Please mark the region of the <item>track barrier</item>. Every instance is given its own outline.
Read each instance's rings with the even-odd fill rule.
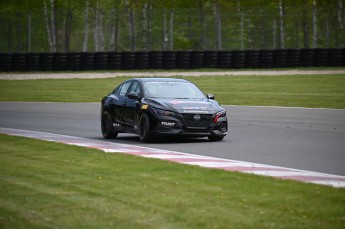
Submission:
[[[221,51],[160,51],[138,52],[99,52],[61,53],[0,53],[0,71],[4,72],[19,71],[17,72],[36,71],[78,71],[101,70],[130,70],[165,69],[190,69],[209,68],[232,69],[259,68],[284,68],[307,67],[345,67],[345,49],[278,49],[276,50],[243,50]]]

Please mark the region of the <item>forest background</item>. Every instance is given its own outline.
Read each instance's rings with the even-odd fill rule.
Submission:
[[[0,53],[37,52],[104,52],[137,51],[172,50],[225,50],[278,49],[313,48],[344,48],[345,44],[344,15],[344,0],[0,0]]]

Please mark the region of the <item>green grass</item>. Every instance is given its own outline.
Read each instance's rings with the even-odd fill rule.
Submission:
[[[223,104],[244,105],[278,106],[297,107],[309,107],[313,108],[317,107],[330,108],[345,108],[345,75],[299,75],[297,76],[268,76],[230,77],[196,78],[193,82],[200,86],[204,91],[216,93],[216,98]]]
[[[298,182],[197,167],[121,154],[107,154],[96,150],[18,137],[0,135],[0,228],[175,228],[320,228],[345,228],[345,189],[339,189],[323,186]]]
[[[308,107],[316,107],[345,109],[345,75],[308,75],[286,76],[219,76],[209,77],[205,76],[199,77],[183,77],[195,83],[202,89],[204,93],[212,93],[216,95],[216,99],[222,104],[231,105],[248,105],[271,106]],[[97,79],[56,79],[22,80],[15,81],[5,80],[0,80],[0,101],[12,101],[63,102],[99,102],[103,96],[107,94],[111,91],[120,83],[130,77],[117,77],[119,78]]]

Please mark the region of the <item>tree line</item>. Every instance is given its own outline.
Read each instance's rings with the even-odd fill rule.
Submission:
[[[225,50],[248,49],[280,49],[303,48],[343,48],[345,44],[344,15],[344,0],[192,0],[1,0],[0,5],[0,52],[88,52],[131,51],[176,50]]]

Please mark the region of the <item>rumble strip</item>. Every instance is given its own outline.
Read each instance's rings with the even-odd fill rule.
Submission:
[[[340,176],[322,173],[294,169],[267,165],[240,161],[217,158],[197,155],[165,150],[129,145],[96,140],[84,138],[69,136],[40,132],[14,129],[4,128],[0,128],[0,133],[9,135],[26,137],[31,138],[62,143],[66,144],[98,149],[108,153],[123,153],[150,158],[155,158],[179,163],[199,166],[209,168],[215,168],[230,171],[234,171],[247,173],[274,177],[284,179],[288,179],[325,185],[336,187],[345,187],[345,176]]]

